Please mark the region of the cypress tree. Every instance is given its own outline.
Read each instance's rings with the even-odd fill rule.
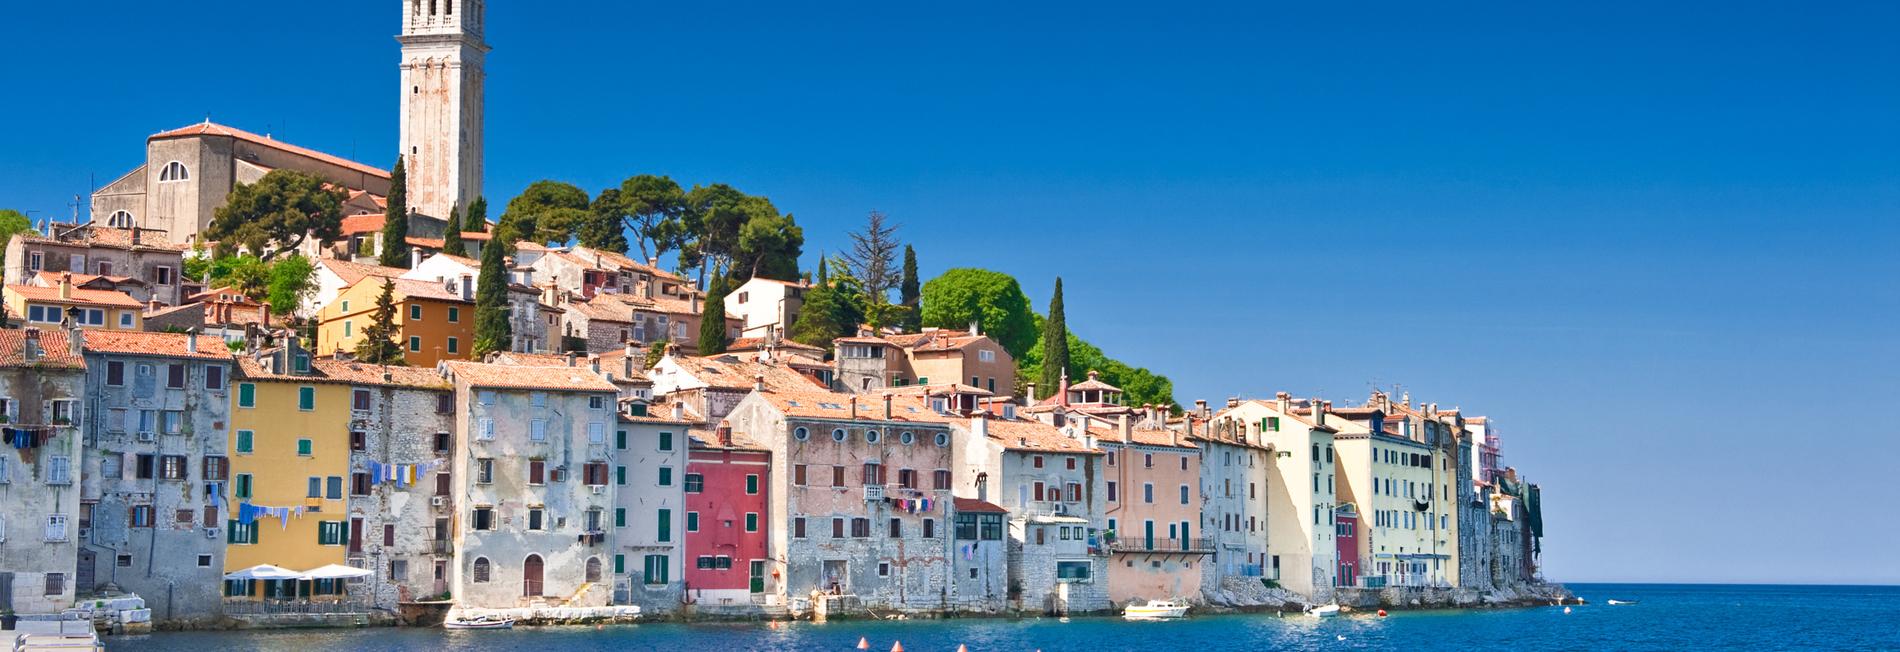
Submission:
[[[463,220],[463,230],[470,232],[487,232],[487,203],[484,196],[477,196],[470,204]]]
[[[902,279],[900,285],[900,303],[906,310],[901,322],[902,330],[913,333],[921,331],[920,299],[921,293],[915,251],[910,245],[906,245],[902,265]]]
[[[475,315],[475,336],[471,352],[472,357],[478,359],[493,351],[507,351],[511,345],[512,336],[507,291],[508,270],[504,268],[503,247],[492,241],[489,246],[482,247],[481,269],[477,287]]]
[[[382,230],[383,244],[379,261],[383,266],[405,268],[409,266],[409,256],[408,245],[406,241],[408,232],[408,211],[406,201],[406,173],[403,159],[400,155],[390,174],[391,183],[387,201],[384,226]]]
[[[828,280],[827,265],[822,254],[816,276],[816,286],[824,286],[828,285]]]
[[[1044,397],[1057,390],[1063,371],[1069,366],[1068,335],[1065,321],[1062,290],[1062,281],[1059,276],[1055,282],[1054,292],[1049,305],[1048,314],[1044,322],[1043,337],[1043,355],[1039,388],[1046,390]]]
[[[725,352],[727,344],[726,340],[724,299],[728,292],[728,282],[724,275],[715,275],[705,299],[705,308],[702,312],[698,343],[699,355],[712,355]]]
[[[390,365],[404,365],[402,350],[395,340],[397,335],[395,321],[396,310],[393,294],[393,281],[384,279],[382,292],[377,300],[370,325],[365,328],[355,352],[358,360],[371,364]]]
[[[461,207],[457,206],[451,211],[445,228],[444,237],[443,252],[451,255],[467,257],[466,247],[461,236]]]

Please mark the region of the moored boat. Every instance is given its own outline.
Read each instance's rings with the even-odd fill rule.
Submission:
[[[1183,618],[1189,608],[1186,603],[1168,600],[1150,600],[1144,604],[1131,604],[1126,607],[1124,613],[1124,618],[1128,620],[1163,620]]]
[[[1315,606],[1308,609],[1307,613],[1312,616],[1317,617],[1330,617],[1339,615],[1341,608],[1337,603],[1333,604]]]
[[[476,630],[499,629],[512,629],[515,619],[486,616],[477,616],[475,617],[452,617],[445,620],[443,625],[444,629],[465,629]]]
[[[1638,601],[1634,600],[1625,600],[1609,599],[1606,604],[1613,605],[1631,605],[1638,604]]]

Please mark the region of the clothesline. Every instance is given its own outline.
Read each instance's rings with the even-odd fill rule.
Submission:
[[[366,464],[373,484],[393,483],[400,487],[404,487],[416,484],[431,469],[438,465],[434,461],[417,464],[386,464],[370,459]]]
[[[302,506],[287,507],[279,506],[266,506],[254,505],[248,502],[243,502],[238,505],[238,522],[242,525],[249,525],[253,523],[260,517],[273,517],[279,520],[282,528],[287,528],[289,518],[294,516],[300,519],[306,508]]]

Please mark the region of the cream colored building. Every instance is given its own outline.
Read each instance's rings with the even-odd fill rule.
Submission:
[[[1334,516],[1337,484],[1334,439],[1337,429],[1327,421],[1324,411],[1314,419],[1296,414],[1293,400],[1283,392],[1274,401],[1252,400],[1233,400],[1213,417],[1215,421],[1230,420],[1229,428],[1241,429],[1275,451],[1266,489],[1267,495],[1268,577],[1277,577],[1281,586],[1319,602],[1331,598],[1337,562]]]

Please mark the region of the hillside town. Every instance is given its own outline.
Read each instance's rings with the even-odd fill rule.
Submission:
[[[80,616],[133,628],[346,625],[408,621],[416,610],[490,611],[555,621],[594,618],[760,618],[1103,614],[1155,598],[1221,609],[1296,609],[1313,605],[1503,604],[1542,592],[1540,488],[1504,458],[1500,425],[1482,414],[1385,388],[1346,398],[1270,391],[1299,379],[1260,377],[1247,392],[1179,403],[1162,377],[1082,350],[1062,314],[1060,282],[1045,313],[1031,313],[1013,278],[1004,291],[970,290],[971,306],[943,298],[968,269],[923,284],[910,251],[876,215],[843,254],[802,270],[800,228],[755,197],[717,198],[672,212],[633,205],[636,181],[570,207],[553,186],[532,187],[491,222],[481,193],[483,3],[403,3],[401,158],[389,171],[210,121],[152,133],[139,165],[92,193],[88,218],[41,223],[6,242],[0,358],[0,612],[12,620]],[[753,234],[777,228],[769,244],[712,234],[722,210]]]

